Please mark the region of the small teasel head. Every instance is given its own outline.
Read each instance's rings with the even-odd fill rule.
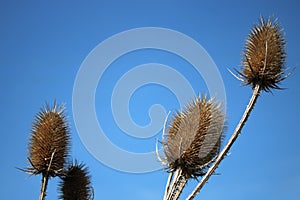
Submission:
[[[285,66],[285,61],[286,55],[285,46],[286,42],[285,41],[283,32],[279,25],[277,20],[270,19],[266,20],[261,17],[260,19],[260,23],[254,26],[251,31],[246,42],[243,54],[243,58],[242,62],[243,68],[238,72],[242,77],[243,81],[246,85],[250,85],[253,89],[256,85],[260,85],[260,89],[268,92],[272,89],[279,89],[281,88],[277,85],[286,78],[284,75],[286,71]]]
[[[186,178],[195,178],[204,175],[205,171],[216,157],[220,150],[221,144],[226,126],[225,125],[225,117],[220,104],[212,99],[208,100],[206,96],[198,96],[184,108],[184,110],[175,114],[167,130],[166,138],[163,138],[162,144],[165,156],[165,161],[167,166],[170,171],[174,171],[180,168],[183,174]]]
[[[39,113],[36,116],[32,126],[31,135],[28,149],[29,149],[29,159],[31,166],[26,170],[34,174],[47,174],[51,177],[57,176],[63,170],[67,158],[69,153],[70,143],[70,133],[69,128],[66,117],[64,113],[64,106],[57,107],[57,105],[55,101],[53,107],[47,105],[41,109]]]
[[[89,174],[88,169],[83,163],[79,164],[75,160],[75,164],[70,165],[61,177],[61,181],[59,185],[60,196],[59,199],[70,200],[89,200],[93,199],[93,191],[90,180],[91,178]]]

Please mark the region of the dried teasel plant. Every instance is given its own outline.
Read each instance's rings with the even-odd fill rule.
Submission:
[[[66,171],[65,171],[61,177],[61,181],[59,185],[60,196],[59,199],[68,200],[92,200],[93,198],[93,191],[90,180],[91,178],[89,174],[88,169],[83,163],[79,164],[75,160],[75,164],[69,166]]]
[[[44,199],[46,195],[46,191],[49,178],[57,176],[61,173],[65,165],[65,163],[69,153],[70,143],[70,133],[66,117],[64,113],[64,106],[58,107],[55,101],[53,107],[47,105],[43,108],[40,111],[36,116],[32,126],[30,141],[28,149],[29,149],[29,157],[28,159],[31,165],[25,171],[33,175],[42,174],[42,183],[40,195],[40,200]]]
[[[177,199],[181,193],[188,179],[204,175],[206,170],[214,160],[220,149],[225,129],[225,117],[220,104],[215,101],[204,96],[199,96],[192,101],[192,102],[188,104],[184,110],[175,114],[168,128],[166,137],[165,139],[163,134],[162,146],[165,155],[164,159],[159,158],[167,167],[170,174],[165,193],[164,199]],[[173,173],[175,174],[173,178]]]
[[[246,108],[242,117],[233,134],[224,148],[220,153],[213,164],[191,194],[188,196],[187,200],[191,200],[196,196],[224,158],[239,135],[247,120],[251,112],[252,111],[261,91],[271,92],[272,89],[281,89],[278,84],[288,77],[291,73],[284,75],[286,71],[285,64],[286,53],[285,50],[285,42],[283,32],[276,20],[260,18],[260,23],[254,26],[251,31],[246,42],[242,60],[243,68],[237,73],[242,77],[232,74],[237,78],[242,81],[244,85],[250,85],[253,90],[252,96]]]
[[[237,73],[242,76],[242,80],[245,85],[250,85],[253,89],[259,84],[260,89],[268,92],[272,89],[279,89],[281,88],[277,85],[288,76],[283,76],[286,71],[285,67],[284,69],[286,55],[285,48],[285,43],[284,36],[282,30],[279,26],[278,22],[271,19],[267,20],[267,21],[262,18],[260,20],[260,24],[254,26],[249,35],[245,46],[242,63],[243,68]]]

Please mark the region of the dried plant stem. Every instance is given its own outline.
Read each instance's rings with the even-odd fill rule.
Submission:
[[[44,200],[46,195],[46,191],[49,178],[49,177],[48,173],[47,175],[43,175],[42,180],[42,184],[40,194],[39,200]]]
[[[217,168],[222,160],[223,160],[233,144],[239,135],[249,116],[252,110],[253,109],[261,90],[261,88],[259,84],[257,84],[254,89],[253,92],[252,96],[240,121],[235,130],[233,134],[224,148],[220,153],[216,159],[215,163],[212,165],[205,175],[192,192],[187,198],[186,200],[190,200],[194,199],[196,195],[200,192],[201,189],[205,184]]]
[[[165,200],[166,198],[170,188],[171,181],[173,176],[173,172],[170,172],[168,178],[165,189],[164,198]]]
[[[42,184],[40,194],[39,200],[44,200],[46,195],[46,191],[48,183],[49,177],[49,173],[52,163],[54,155],[56,150],[55,149],[51,155],[51,157],[49,163],[48,168],[46,172],[46,173],[43,174],[42,179]]]
[[[166,199],[170,198],[170,193],[172,193],[174,189],[176,182],[177,178],[178,180],[179,173],[179,169],[175,170],[177,171],[172,171],[169,176],[168,181],[170,181],[169,184],[168,190],[166,190],[164,196],[164,200],[168,200]],[[172,172],[172,176],[171,174]],[[170,177],[171,175],[171,179]]]
[[[171,187],[168,192],[166,196],[165,200],[177,200],[179,197],[184,187],[187,182],[187,179],[183,176],[182,171],[181,169],[177,169],[175,173],[175,177],[174,177],[172,182]]]

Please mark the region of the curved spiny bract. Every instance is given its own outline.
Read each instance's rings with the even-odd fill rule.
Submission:
[[[268,92],[272,89],[281,89],[278,85],[281,81],[287,78],[283,76],[286,71],[284,66],[286,57],[284,36],[282,30],[279,26],[277,21],[272,21],[272,19],[267,20],[267,21],[262,18],[260,20],[260,24],[254,26],[251,31],[246,42],[244,50],[242,63],[243,67],[239,73],[243,78],[244,83],[251,86],[253,89],[256,85],[260,85],[260,89]]]
[[[76,161],[74,165],[69,166],[65,173],[61,176],[61,181],[59,185],[60,196],[59,199],[68,200],[88,200],[93,199],[93,191],[91,186],[91,182],[90,180],[91,178],[88,172],[88,168],[83,164],[79,164],[78,165]]]
[[[163,142],[163,147],[168,167],[171,171],[175,171],[180,168],[182,170],[182,174],[187,178],[202,176],[212,160],[216,157],[220,149],[221,143],[225,129],[225,118],[220,105],[213,100],[207,100],[207,98],[203,96],[202,98],[198,97],[193,100],[182,112],[177,112],[173,118],[168,130],[166,141]]]
[[[29,160],[32,166],[27,169],[33,173],[31,174],[38,174],[42,173],[43,175],[47,174],[47,176],[54,177],[58,175],[64,168],[65,162],[68,156],[70,145],[70,133],[66,117],[64,113],[64,106],[57,107],[56,101],[51,109],[48,105],[41,109],[41,110],[36,116],[32,126],[31,135],[29,146]]]

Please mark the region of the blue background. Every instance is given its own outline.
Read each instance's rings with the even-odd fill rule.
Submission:
[[[204,47],[218,66],[226,87],[228,128],[226,135],[230,135],[238,122],[251,95],[251,88],[242,86],[226,69],[240,68],[242,50],[248,33],[253,24],[257,22],[260,15],[278,17],[286,35],[287,45],[287,67],[298,67],[292,76],[281,84],[286,90],[262,94],[241,135],[231,150],[231,154],[221,164],[217,170],[221,175],[214,175],[196,198],[210,200],[219,199],[268,199],[277,200],[286,199],[295,200],[300,198],[300,166],[299,103],[300,97],[299,93],[300,33],[300,4],[296,1],[195,1],[159,0],[121,1],[112,0],[108,1],[0,1],[0,48],[1,132],[0,146],[1,150],[1,162],[0,199],[38,199],[41,177],[27,175],[14,167],[27,167],[27,147],[31,124],[35,115],[46,102],[52,103],[54,99],[66,105],[72,132],[72,158],[85,162],[89,168],[95,193],[95,199],[162,199],[167,173],[160,171],[143,174],[128,174],[111,169],[102,164],[87,151],[79,139],[72,116],[72,92],[76,74],[81,64],[90,51],[102,41],[115,34],[129,29],[148,26],[170,28],[190,36]],[[168,53],[152,50],[127,54],[119,60],[106,72],[103,84],[99,86],[96,95],[96,108],[106,108],[105,113],[96,113],[106,129],[112,133],[108,137],[117,145],[129,151],[140,152],[152,151],[155,147],[155,138],[161,138],[160,134],[147,140],[135,139],[124,134],[115,124],[108,106],[114,81],[129,69],[139,64],[151,62],[163,63],[181,70],[182,74],[186,75],[197,92],[208,92],[202,79],[194,75],[189,65],[175,56]],[[154,85],[146,85],[138,90],[132,97],[129,108],[133,118],[138,124],[145,125],[149,123],[148,112],[149,106],[155,103],[160,103],[168,110],[175,110],[179,108],[175,96],[165,88]],[[57,179],[51,179],[49,183],[47,199],[57,199]],[[180,199],[184,199],[197,183],[192,180],[185,189]],[[118,63],[127,67],[118,70]]]

